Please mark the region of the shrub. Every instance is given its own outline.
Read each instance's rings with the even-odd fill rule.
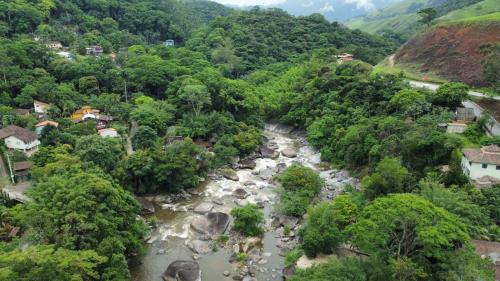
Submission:
[[[234,218],[234,229],[240,232],[244,235],[249,236],[255,236],[262,235],[264,231],[261,225],[264,221],[264,216],[262,212],[258,209],[259,208],[255,205],[250,204],[243,207],[232,209],[231,214]]]

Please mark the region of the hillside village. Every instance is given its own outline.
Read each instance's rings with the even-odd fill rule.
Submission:
[[[329,21],[321,14],[297,17],[279,9],[255,7],[241,11],[210,1],[149,0],[139,1],[0,1],[0,67],[0,280],[165,281],[285,280],[420,281],[500,281],[500,133],[497,48],[500,43],[498,12],[485,0],[420,1],[418,5],[404,0],[346,24]],[[466,39],[460,37],[464,28],[478,34]],[[380,27],[402,22],[392,33]],[[429,60],[425,55],[444,57]]]

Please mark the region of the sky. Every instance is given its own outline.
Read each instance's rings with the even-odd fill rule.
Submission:
[[[285,0],[212,0],[214,1],[223,4],[228,4],[242,6],[264,5],[270,5],[285,2]]]

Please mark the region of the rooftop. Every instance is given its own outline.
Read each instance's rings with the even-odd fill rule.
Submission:
[[[36,133],[20,127],[13,125],[11,125],[0,130],[0,139],[4,139],[8,137],[13,136],[25,142],[25,143],[29,143],[34,141],[38,139],[37,135]]]
[[[477,163],[491,164],[496,165],[500,165],[500,147],[496,145],[489,145],[491,146],[487,146],[480,148],[482,149],[463,149],[463,154],[469,161]]]
[[[59,123],[54,121],[43,121],[38,123],[34,126],[37,127],[46,126],[48,125],[56,127],[60,126],[59,125]]]

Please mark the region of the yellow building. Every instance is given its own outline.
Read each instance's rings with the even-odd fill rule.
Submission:
[[[83,120],[88,118],[97,119],[98,114],[99,116],[100,111],[89,106],[85,106],[77,110],[71,115],[71,119],[76,122],[79,122]]]

